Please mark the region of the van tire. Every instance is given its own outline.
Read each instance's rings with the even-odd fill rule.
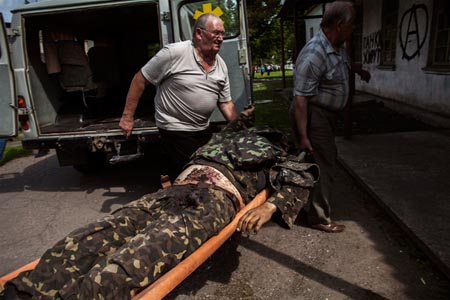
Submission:
[[[87,153],[86,154],[86,159],[87,160],[82,163],[73,165],[73,168],[81,173],[86,174],[90,174],[95,173],[100,171],[105,167],[107,155],[103,152],[89,152]]]

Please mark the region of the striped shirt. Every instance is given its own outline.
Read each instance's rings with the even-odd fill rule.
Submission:
[[[346,104],[349,92],[349,70],[350,68],[349,59],[344,48],[342,46],[337,53],[321,29],[304,47],[301,51],[296,61],[294,76],[294,96],[301,96],[310,97],[309,102],[330,110],[337,111],[343,109]]]

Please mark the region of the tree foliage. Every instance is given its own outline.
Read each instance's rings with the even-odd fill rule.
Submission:
[[[247,1],[247,6],[250,42],[252,54],[253,65],[270,64],[281,64],[282,61],[281,56],[281,35],[280,20],[277,16],[281,8],[280,0],[254,0],[252,1]],[[289,54],[293,40],[293,35],[291,27],[285,25],[284,28],[285,50],[287,50],[285,57],[290,57]]]

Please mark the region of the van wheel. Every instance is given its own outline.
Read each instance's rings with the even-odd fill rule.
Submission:
[[[106,163],[106,157],[107,157],[106,153],[102,152],[90,152],[86,154],[86,160],[82,163],[78,164],[74,164],[73,167],[76,170],[84,174],[89,174],[101,171],[104,167]]]

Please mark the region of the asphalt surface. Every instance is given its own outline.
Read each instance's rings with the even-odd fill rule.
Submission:
[[[339,167],[337,176],[335,197],[332,204],[334,219],[346,225],[346,230],[339,234],[327,234],[304,226],[301,215],[293,229],[288,229],[276,220],[265,225],[259,234],[247,236],[236,234],[197,270],[169,295],[165,299],[305,299],[341,300],[348,299],[450,299],[450,283],[379,206],[368,193],[357,184],[344,168]],[[0,168],[0,275],[5,274],[39,257],[45,250],[72,230],[83,224],[101,217],[124,204],[158,188],[158,171],[151,171],[152,162],[143,161],[127,166],[112,166],[95,175],[82,175],[69,167],[59,167],[54,152],[36,158],[31,156],[15,159]]]

